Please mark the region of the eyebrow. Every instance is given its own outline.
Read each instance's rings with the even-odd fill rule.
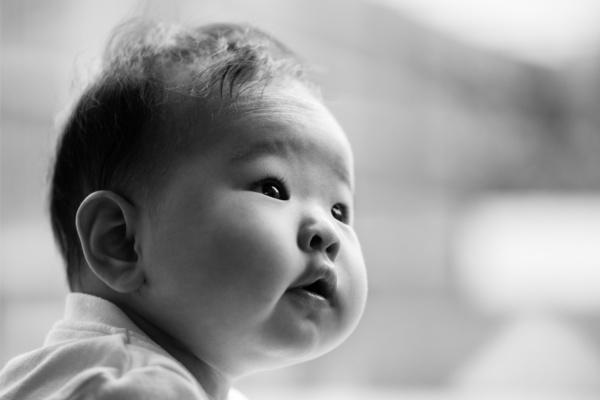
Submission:
[[[265,156],[276,156],[287,159],[295,146],[286,141],[280,140],[270,140],[263,140],[255,141],[249,145],[240,147],[236,149],[230,159],[228,164],[235,164],[249,162]]]
[[[282,158],[289,158],[293,152],[302,146],[301,144],[292,142],[286,140],[268,139],[255,141],[249,145],[238,147],[233,153],[229,160],[229,165],[240,164],[250,162],[265,156],[274,156]],[[354,186],[349,175],[344,169],[332,164],[333,171],[350,187],[353,192]]]

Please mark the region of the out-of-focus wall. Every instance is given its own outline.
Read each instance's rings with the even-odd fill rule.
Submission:
[[[184,21],[250,21],[269,31],[323,70],[317,76],[328,104],[347,131],[355,151],[357,174],[357,229],[370,272],[370,298],[362,323],[350,340],[335,351],[313,362],[251,378],[245,383],[249,388],[274,380],[289,384],[353,383],[366,385],[435,387],[442,384],[489,339],[504,320],[477,312],[461,295],[453,262],[453,233],[465,207],[488,193],[543,191],[596,191],[600,182],[599,134],[600,58],[585,60],[568,70],[549,70],[513,61],[463,45],[415,23],[395,11],[368,1],[320,0],[195,1],[155,2],[8,0],[1,3],[2,86],[1,99],[1,216],[2,220],[0,362],[40,345],[48,328],[60,315],[66,287],[61,264],[53,245],[45,210],[45,177],[55,138],[54,117],[68,100],[76,63],[82,64],[99,47],[111,28],[125,18],[144,12]],[[588,315],[583,321],[586,331],[600,335],[598,318]]]

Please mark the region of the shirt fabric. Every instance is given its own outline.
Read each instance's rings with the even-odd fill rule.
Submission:
[[[126,316],[124,312],[112,303],[94,296],[78,293],[72,293],[67,296],[64,320],[57,321],[47,336],[43,347],[11,360],[0,373],[0,400],[52,399],[57,400],[165,400],[169,399],[186,400],[208,400],[209,398],[191,373],[181,364],[152,340]],[[232,388],[227,400],[245,400],[244,396]]]

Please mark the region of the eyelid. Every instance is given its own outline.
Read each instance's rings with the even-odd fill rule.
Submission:
[[[337,205],[341,210],[342,214],[342,218],[341,220],[334,217],[336,220],[347,225],[351,225],[352,223],[351,207],[344,203],[340,202],[337,202],[339,203],[335,203],[332,207],[332,211]]]
[[[264,178],[253,184],[253,188],[257,188],[269,183],[279,185],[282,190],[282,200],[289,200],[290,194],[287,183],[284,177],[280,175],[269,175]]]

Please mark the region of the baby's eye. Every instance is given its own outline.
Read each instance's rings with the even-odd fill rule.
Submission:
[[[270,184],[263,184],[261,188],[262,194],[266,195],[267,196],[272,197],[276,199],[282,199],[282,195],[281,191],[276,185],[272,184],[268,183]]]
[[[281,179],[273,178],[269,178],[260,182],[256,186],[256,190],[266,196],[271,197],[278,200],[289,200],[289,195],[285,186],[285,185]]]
[[[334,218],[344,223],[348,223],[348,212],[347,207],[343,205],[338,203],[339,204],[336,204],[332,207],[331,212]]]

